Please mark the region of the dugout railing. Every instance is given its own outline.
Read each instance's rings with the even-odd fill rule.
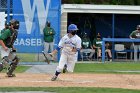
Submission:
[[[105,43],[107,42],[111,42],[112,44],[112,50],[113,52],[112,54],[114,57],[114,50],[115,52],[114,48],[114,44],[118,42],[127,43],[129,43],[140,42],[140,39],[136,39],[124,38],[103,38],[102,41],[102,61],[104,64],[105,60]],[[126,50],[126,52],[129,52],[133,50],[131,50]],[[114,59],[114,58],[113,56],[113,61]]]

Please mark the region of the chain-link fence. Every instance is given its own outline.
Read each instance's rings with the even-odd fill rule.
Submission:
[[[8,3],[6,2],[10,2],[9,6],[12,11],[13,4],[13,0],[0,0],[0,11],[3,12],[7,11],[8,7]]]
[[[35,0],[13,0],[0,0],[0,32],[4,27],[5,22],[9,22],[13,18],[19,21],[20,21],[20,26],[18,32],[18,37],[14,45],[14,46],[17,50],[17,53],[20,58],[22,62],[38,62],[46,60],[41,52],[43,49],[43,32],[42,28],[44,28],[44,26],[47,20],[51,21],[51,26],[55,29],[56,33],[55,39],[55,43],[57,43],[59,39],[59,26],[60,22],[59,21],[60,17],[59,13],[60,13],[59,9],[60,11],[61,0],[56,1],[46,0],[39,0],[41,1]],[[34,10],[35,8],[40,9],[36,11]],[[31,15],[31,13],[32,11],[33,15]],[[26,5],[29,5],[27,8]],[[42,5],[42,7],[39,6]],[[48,11],[48,13],[45,12]],[[30,12],[28,12],[29,11],[30,9]],[[24,14],[27,13],[29,14]],[[56,46],[55,44],[54,46]],[[40,16],[37,16],[38,15]]]
[[[13,0],[0,0],[0,11],[1,19],[0,17],[1,22],[0,23],[0,29],[1,27],[0,31],[1,30],[4,28],[4,24],[8,17],[8,15],[11,20],[12,18],[11,14],[13,13]],[[44,61],[45,59],[41,53],[17,53],[20,58],[21,61],[24,62],[33,62]],[[10,12],[9,13],[9,14],[6,13]]]

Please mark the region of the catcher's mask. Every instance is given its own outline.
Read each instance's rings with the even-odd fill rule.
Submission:
[[[5,22],[5,28],[8,29],[9,29],[9,23]]]
[[[19,21],[14,19],[12,19],[9,24],[11,26],[12,24],[14,29],[19,29]]]

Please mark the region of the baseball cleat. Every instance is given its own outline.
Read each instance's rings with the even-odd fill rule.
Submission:
[[[14,74],[7,74],[6,78],[7,77],[16,77],[16,75]]]
[[[55,76],[52,77],[51,81],[55,81],[57,78],[56,74]]]

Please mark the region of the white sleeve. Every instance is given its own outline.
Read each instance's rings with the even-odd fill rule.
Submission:
[[[63,48],[64,42],[64,37],[62,37],[59,42],[58,46],[59,48]]]
[[[77,41],[77,45],[76,46],[77,50],[80,50],[81,48],[81,39],[80,37]]]

